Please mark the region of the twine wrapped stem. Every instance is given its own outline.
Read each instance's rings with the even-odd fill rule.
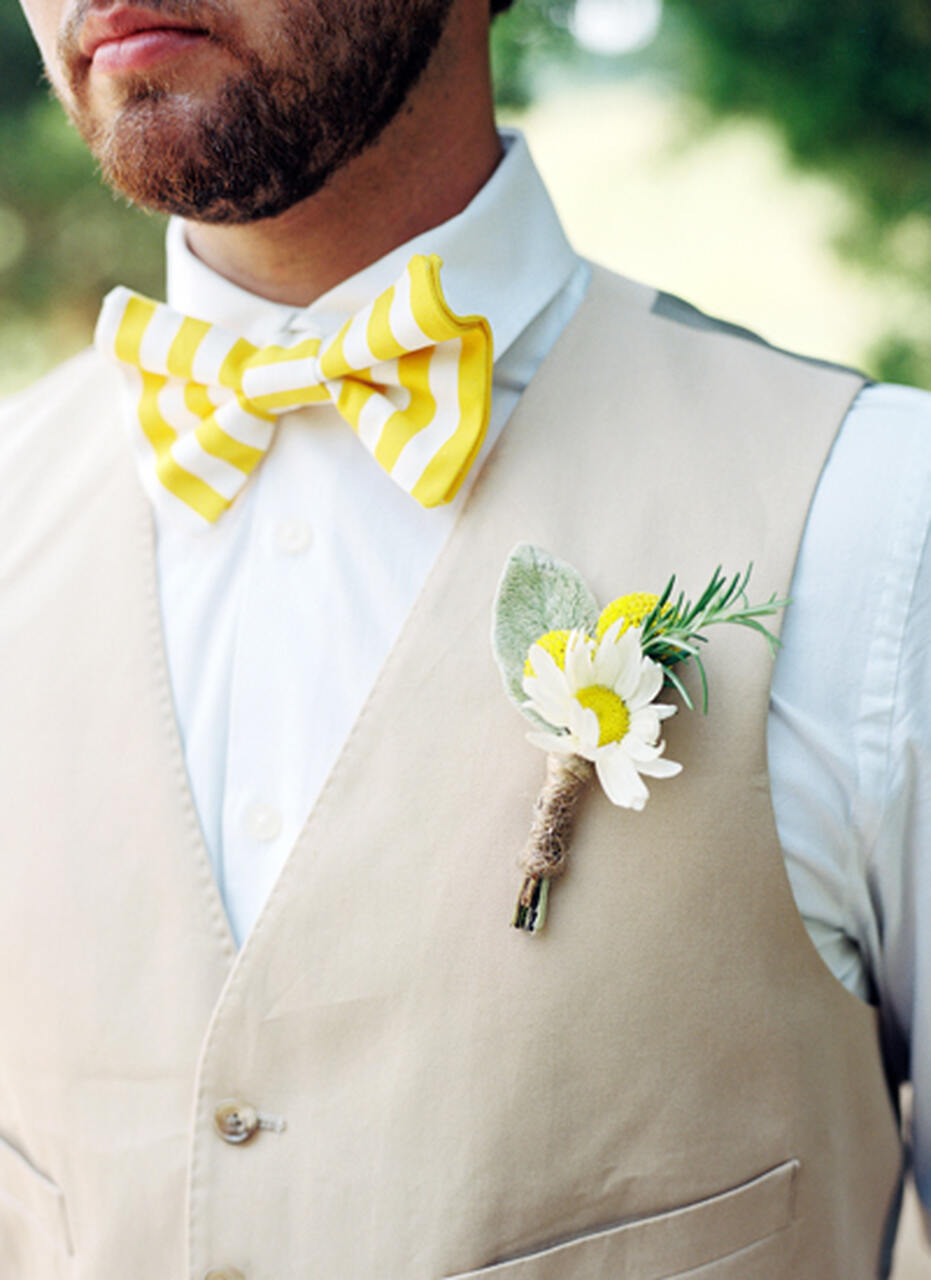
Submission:
[[[545,922],[550,880],[561,876],[566,870],[569,842],[575,812],[582,792],[594,774],[594,764],[580,756],[549,753],[547,757],[545,782],[535,802],[530,837],[519,859],[524,877],[512,922],[513,927],[530,932],[538,932]]]

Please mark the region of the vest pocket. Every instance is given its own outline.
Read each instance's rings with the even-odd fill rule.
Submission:
[[[789,1160],[744,1183],[694,1203],[585,1234],[542,1249],[471,1271],[450,1276],[446,1280],[571,1280],[674,1280],[678,1277],[700,1280],[753,1280],[757,1276],[787,1275],[791,1237],[776,1237],[794,1218],[795,1185],[800,1161]]]
[[[0,1275],[35,1275],[38,1280],[55,1273],[49,1270],[49,1259],[55,1254],[73,1256],[63,1192],[11,1145],[0,1137]],[[8,1270],[12,1263],[35,1259],[35,1270]]]

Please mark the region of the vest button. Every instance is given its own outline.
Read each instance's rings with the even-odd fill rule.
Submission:
[[[212,1269],[205,1273],[203,1280],[245,1280],[243,1273],[237,1269],[233,1268],[223,1268],[219,1269]]]
[[[258,1113],[253,1106],[238,1099],[226,1099],[219,1103],[215,1109],[214,1116],[215,1127],[222,1138],[232,1144],[242,1143],[250,1139],[259,1127]],[[229,1272],[230,1280],[235,1280],[237,1273]],[[221,1272],[217,1275],[221,1278],[228,1273]]]

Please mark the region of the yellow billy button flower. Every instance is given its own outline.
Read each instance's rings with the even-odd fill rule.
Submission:
[[[624,634],[630,627],[639,628],[658,602],[659,598],[657,594],[642,592],[634,592],[619,597],[607,605],[599,616],[595,638],[600,641],[611,626],[620,619],[624,619],[618,634]]]
[[[565,661],[566,650],[570,634],[569,630],[563,629],[549,631],[534,642],[545,650],[553,659],[559,668],[563,669]],[[529,653],[524,668],[524,676],[533,676],[534,672]]]

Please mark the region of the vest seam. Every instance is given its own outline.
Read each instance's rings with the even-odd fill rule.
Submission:
[[[218,907],[219,900],[216,890],[210,892],[211,880],[206,873],[210,872],[202,835],[181,754],[179,732],[165,666],[165,655],[161,615],[153,565],[152,529],[150,512],[146,506],[143,510],[144,519],[140,521],[142,558],[146,573],[145,592],[149,642],[156,659],[155,670],[156,694],[160,720],[171,760],[173,782],[180,795],[185,827],[197,865],[197,880],[207,901],[210,918],[225,957],[235,961],[236,954]]]

